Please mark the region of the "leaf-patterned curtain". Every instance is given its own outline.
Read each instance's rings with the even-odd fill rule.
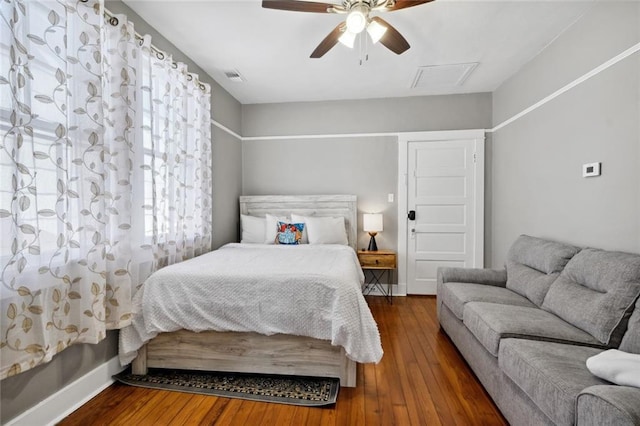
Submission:
[[[57,353],[74,343],[97,343],[105,337],[106,330],[124,327],[130,322],[132,292],[158,267],[208,251],[211,242],[210,89],[187,74],[183,65],[161,60],[151,51],[148,37],[139,45],[131,24],[122,17],[117,25],[105,24],[101,0],[34,1],[8,0],[0,3],[0,303],[0,379],[49,361]]]

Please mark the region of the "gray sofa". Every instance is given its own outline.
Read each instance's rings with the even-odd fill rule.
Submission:
[[[438,269],[437,306],[441,328],[455,344],[506,418],[512,425],[640,425],[640,388],[616,385],[592,375],[586,366],[586,359],[610,348],[640,354],[640,303],[636,306],[640,290],[640,255],[587,248],[581,249],[566,244],[521,235],[510,248],[504,270],[445,268]]]

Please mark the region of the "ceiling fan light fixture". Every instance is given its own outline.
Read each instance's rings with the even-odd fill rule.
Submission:
[[[350,48],[354,48],[355,41],[357,34],[351,32],[347,30],[345,30],[343,34],[339,37],[338,41],[344,45]]]
[[[375,21],[371,21],[367,27],[367,32],[371,39],[373,44],[375,44],[383,37],[387,30],[386,26],[382,25]]]
[[[358,34],[364,30],[367,25],[367,17],[365,13],[358,8],[351,11],[347,17],[346,22],[347,32],[350,32],[354,34]]]

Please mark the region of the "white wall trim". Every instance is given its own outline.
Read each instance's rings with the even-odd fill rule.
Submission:
[[[242,141],[243,139],[244,138],[237,133],[220,123],[212,118],[211,119],[211,124],[212,124],[222,130],[234,137],[240,141]]]
[[[397,228],[397,268],[398,286],[404,288],[404,293],[406,296],[407,282],[407,231],[408,227],[407,218],[408,213],[407,204],[408,172],[408,137],[402,137],[398,136],[398,153],[397,206],[397,215],[398,219]]]
[[[474,245],[474,268],[484,268],[484,258],[485,226],[484,227],[485,213],[485,171],[486,167],[485,160],[485,131],[476,138],[475,149],[476,161],[474,165],[475,195],[476,210],[475,214]],[[479,234],[482,238],[477,238]]]
[[[597,67],[564,86],[536,103],[510,118],[504,121],[491,129],[485,130],[490,133],[497,131],[535,110],[559,96],[584,82],[626,58],[640,51],[640,43],[638,43]]]
[[[265,136],[242,137],[242,141],[271,140],[280,140],[303,139],[324,139],[347,138],[372,137],[397,137],[400,132],[379,132],[377,133],[351,133],[329,134],[298,135]]]
[[[407,180],[408,176],[408,143],[412,140],[418,139],[423,141],[436,140],[448,140],[475,139],[482,142],[480,147],[484,148],[485,129],[474,129],[470,130],[431,131],[419,132],[408,132],[398,133],[398,185],[397,190],[398,198],[398,232],[397,236],[398,266],[398,293],[407,295],[407,244],[408,226],[407,219],[408,211],[407,204],[408,200],[407,193],[408,184]],[[484,160],[484,151],[482,148],[482,160]],[[482,182],[477,182],[484,184],[484,176],[482,176]],[[482,241],[482,254],[484,241]],[[480,189],[484,192],[484,186]],[[400,292],[404,289],[403,293]]]
[[[124,369],[120,364],[117,355],[63,388],[7,423],[6,426],[54,425],[76,410],[113,383],[112,375],[119,373]]]

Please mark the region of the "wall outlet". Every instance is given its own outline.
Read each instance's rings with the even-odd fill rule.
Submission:
[[[393,193],[389,193],[388,196],[388,201],[389,203],[393,203],[394,201],[394,195]]]
[[[582,168],[583,172],[582,176],[585,177],[589,177],[600,176],[601,173],[600,168],[601,170],[601,165],[600,161],[595,163],[591,163],[583,164]]]

